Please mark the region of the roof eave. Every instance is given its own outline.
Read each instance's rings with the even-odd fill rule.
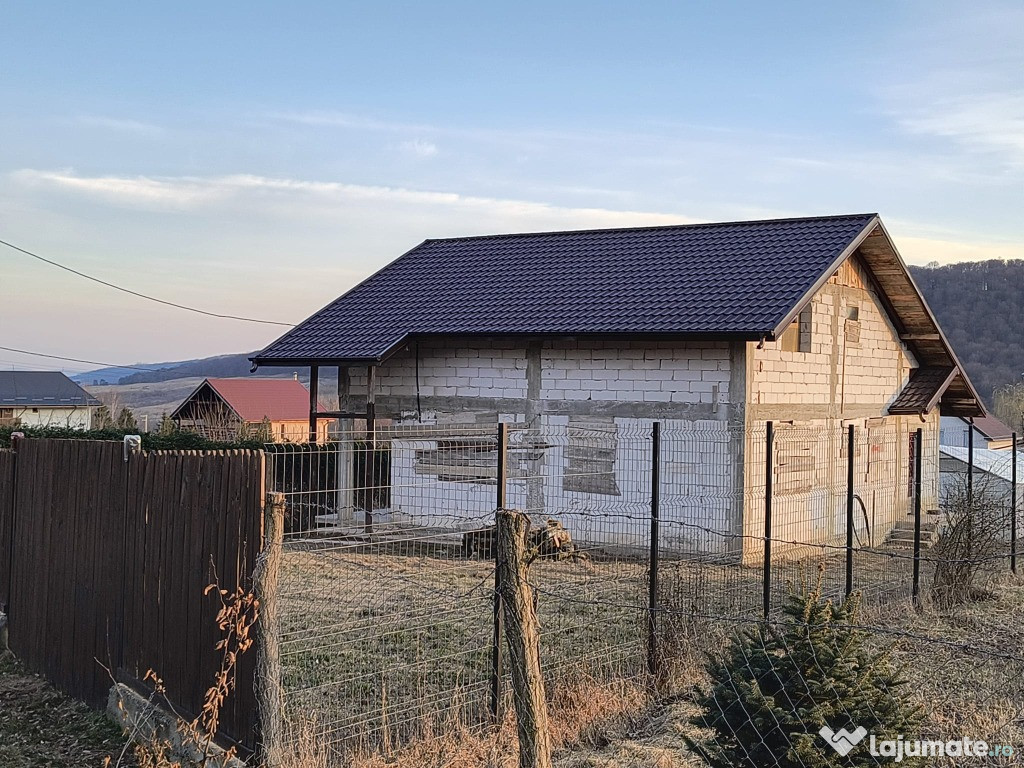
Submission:
[[[251,373],[262,367],[285,367],[379,365],[411,342],[439,338],[456,336],[462,338],[541,339],[634,339],[696,341],[759,341],[763,339],[773,340],[776,335],[775,329],[769,329],[720,332],[639,332],[629,331],[567,332],[563,331],[542,333],[534,332],[507,332],[491,331],[436,333],[410,333],[375,356],[349,357],[297,357],[265,358],[258,354],[248,358],[253,363]]]
[[[901,267],[910,285],[919,299],[928,318],[938,334],[940,342],[955,368],[963,379],[964,385],[973,399],[976,410],[968,412],[955,409],[950,411],[950,415],[984,416],[988,414],[983,401],[971,382],[964,369],[919,287],[918,287],[900,254],[892,238],[879,218],[878,225],[894,256]]]

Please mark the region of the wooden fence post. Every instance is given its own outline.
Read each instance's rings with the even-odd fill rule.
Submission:
[[[262,757],[262,764],[267,768],[278,768],[284,761],[283,736],[283,711],[280,650],[279,646],[280,622],[277,597],[284,526],[285,497],[283,493],[269,493],[265,495],[264,522],[264,544],[254,576],[254,589],[260,604],[260,613],[256,628],[258,663],[256,689],[259,730],[258,747]]]
[[[519,768],[551,768],[551,751],[546,700],[540,662],[540,643],[539,626],[531,588],[528,582],[528,540],[530,524],[527,516],[518,510],[500,509],[497,513],[497,532],[499,580],[505,619],[505,634],[507,639],[519,743]]]

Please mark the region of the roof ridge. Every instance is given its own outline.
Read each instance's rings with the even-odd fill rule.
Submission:
[[[575,229],[501,233],[503,234],[470,235],[441,238],[427,238],[420,244],[447,242],[525,237],[603,233],[622,233],[661,230],[711,228],[760,224],[768,224],[869,218],[880,216],[877,212],[860,213],[756,219],[718,222],[696,222],[684,224],[677,224]]]

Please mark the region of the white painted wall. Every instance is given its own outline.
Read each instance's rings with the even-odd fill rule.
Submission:
[[[86,430],[91,428],[93,407],[84,406],[76,407],[20,407],[14,408],[14,417],[18,419],[23,426],[43,426],[66,427]]]

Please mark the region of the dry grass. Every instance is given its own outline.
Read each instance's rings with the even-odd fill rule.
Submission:
[[[40,677],[30,673],[10,654],[0,653],[0,766],[7,768],[36,768],[72,766],[99,766],[105,756],[120,751],[123,741],[120,730],[101,712],[94,711],[84,704],[62,694]],[[135,761],[127,761],[124,766],[135,766]]]
[[[515,768],[518,764],[518,747],[512,702],[506,702],[504,717],[499,725],[485,728],[477,727],[460,720],[453,708],[446,717],[428,718],[421,722],[419,736],[405,745],[382,750],[374,746],[357,747],[332,753],[327,743],[318,737],[316,724],[312,720],[289,740],[294,746],[282,768],[326,768],[343,765],[355,768]],[[625,737],[637,723],[637,717],[651,706],[649,690],[629,681],[618,681],[608,684],[599,683],[581,672],[565,679],[555,686],[549,697],[549,716],[553,747],[567,754],[573,750],[604,748],[612,739]]]
[[[492,564],[444,550],[395,549],[386,552],[338,548],[287,551],[283,560],[281,602],[286,700],[300,753],[314,755],[295,766],[354,765],[363,768],[422,765],[501,766],[514,763],[514,729],[489,727],[487,714],[492,634]],[[645,678],[646,564],[637,560],[594,560],[586,563],[539,561],[531,567],[531,580],[538,588],[542,654],[560,768],[697,765],[682,746],[693,711],[687,692],[704,680],[703,662],[738,625],[760,616],[761,569],[684,561],[663,562],[661,581],[663,601],[673,613],[662,620],[663,667],[669,671],[657,690],[672,699],[652,702]],[[933,713],[936,734],[963,728],[1001,743],[1024,744],[1013,700],[1024,701],[1024,670],[990,657],[981,659],[951,647],[925,643],[893,633],[878,633],[878,646],[895,644],[896,660],[905,666],[913,695]],[[861,623],[977,644],[981,639],[1007,649],[1024,649],[1024,588],[1014,580],[999,585],[1000,598],[945,613],[930,605],[921,617],[910,606],[912,560],[889,552],[862,550],[855,557],[855,587],[865,591]],[[777,602],[808,566],[794,561],[773,569],[773,598]],[[838,598],[843,592],[843,557],[833,553],[826,561],[826,594]],[[922,591],[926,598],[931,564],[922,564]],[[316,711],[316,727],[305,718]]]

